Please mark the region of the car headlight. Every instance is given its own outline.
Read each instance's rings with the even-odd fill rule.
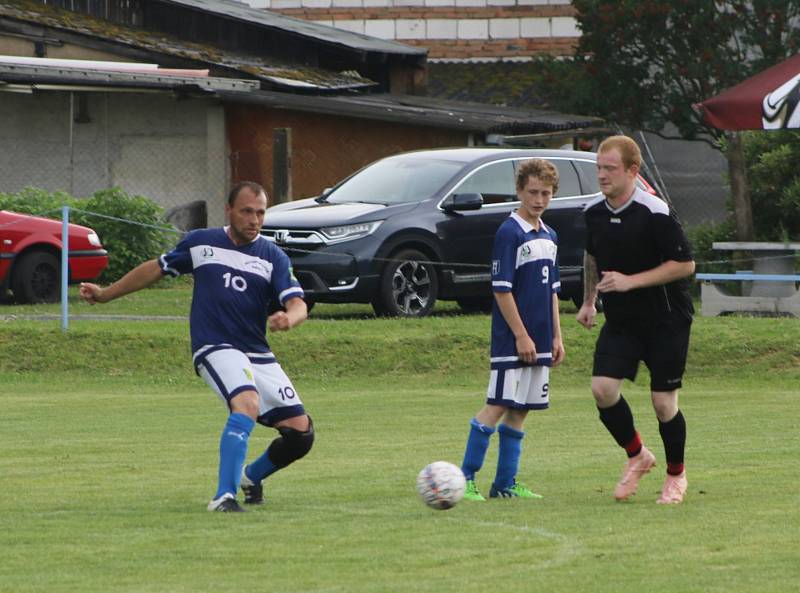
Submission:
[[[320,229],[322,233],[328,240],[329,243],[350,240],[363,237],[371,234],[381,225],[383,221],[369,222],[331,227],[328,227]]]
[[[87,238],[90,244],[97,247],[101,247],[102,245],[100,240],[97,234],[93,232],[88,234]]]

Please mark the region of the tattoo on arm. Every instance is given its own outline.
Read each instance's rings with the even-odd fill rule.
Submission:
[[[588,302],[592,302],[596,299],[597,293],[596,287],[599,281],[596,261],[594,257],[588,254],[588,252],[584,252],[584,265],[583,286],[584,290],[583,295],[583,299],[584,303]]]

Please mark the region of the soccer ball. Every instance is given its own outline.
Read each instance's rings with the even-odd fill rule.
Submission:
[[[421,470],[417,477],[417,491],[424,502],[430,507],[437,510],[447,510],[456,505],[463,497],[466,485],[466,480],[460,468],[453,464],[445,461],[437,461],[431,463]]]

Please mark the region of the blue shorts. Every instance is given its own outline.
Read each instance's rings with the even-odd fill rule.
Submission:
[[[259,411],[258,422],[267,426],[273,426],[276,422],[305,414],[305,410],[298,393],[272,353],[262,353],[246,354],[232,347],[216,346],[202,348],[195,354],[194,361],[197,372],[228,406],[235,396],[245,391],[256,391],[259,396]]]

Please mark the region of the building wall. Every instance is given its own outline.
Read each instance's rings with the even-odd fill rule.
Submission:
[[[231,171],[232,183],[244,180],[260,182],[272,195],[273,164],[272,137],[274,128],[291,128],[292,151],[291,155],[293,199],[315,196],[353,172],[379,158],[407,150],[449,146],[466,146],[469,139],[466,133],[442,129],[326,115],[277,110],[251,105],[227,105],[226,112],[228,143],[231,149]]]
[[[0,140],[4,146],[13,146],[14,150],[0,150],[0,191],[11,193],[28,187],[67,192],[77,197],[85,197],[100,189],[118,186],[130,193],[150,197],[166,209],[196,200],[207,201],[210,225],[223,221],[223,205],[228,183],[223,108],[209,101],[199,99],[177,100],[169,93],[94,92],[86,93],[55,91],[25,94],[0,92]]]
[[[580,34],[575,18],[575,12],[569,0],[246,0],[251,6],[372,36],[424,47],[429,50],[429,60],[471,60],[525,59],[538,54],[566,55],[572,53]]]

